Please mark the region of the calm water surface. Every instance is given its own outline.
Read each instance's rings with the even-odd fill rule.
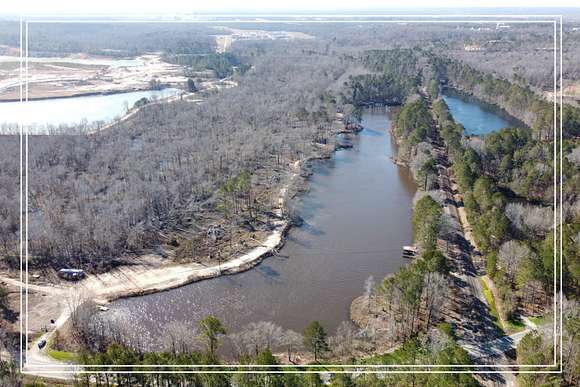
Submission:
[[[300,199],[299,210],[305,221],[304,226],[290,230],[287,242],[278,256],[268,258],[255,268],[244,273],[207,280],[167,292],[115,301],[107,315],[112,319],[122,319],[130,327],[149,336],[152,344],[160,336],[164,325],[174,321],[188,322],[193,325],[207,314],[215,314],[231,332],[250,322],[264,320],[273,321],[287,329],[302,331],[311,320],[319,320],[332,333],[340,322],[349,318],[349,308],[352,300],[363,293],[364,282],[372,274],[377,281],[407,263],[401,257],[401,247],[412,241],[411,208],[415,187],[407,171],[396,166],[389,159],[394,150],[388,130],[391,122],[384,110],[365,114],[363,121],[364,129],[353,141],[354,149],[338,151],[331,160],[316,162],[310,183],[311,191]]]
[[[96,121],[110,121],[126,113],[126,107],[132,107],[136,101],[144,97],[151,99],[156,98],[164,98],[179,94],[180,89],[169,88],[161,90],[152,90],[104,95],[87,96],[30,101],[25,103],[15,102],[0,102],[0,123],[18,123],[21,119],[25,125],[37,125],[41,127],[45,125],[75,124],[85,120],[90,123]]]
[[[447,104],[450,112],[455,120],[463,125],[467,134],[480,136],[500,130],[507,127],[526,127],[523,123],[505,113],[501,109],[456,92],[452,90],[447,90],[443,96],[443,98]]]

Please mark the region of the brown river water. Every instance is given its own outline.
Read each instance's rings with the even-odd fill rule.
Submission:
[[[299,212],[304,219],[304,225],[290,229],[286,243],[277,256],[270,257],[251,270],[235,275],[225,276],[191,284],[177,289],[150,295],[119,300],[112,303],[106,315],[138,333],[147,349],[159,349],[159,340],[166,325],[174,321],[183,322],[195,327],[198,320],[209,314],[217,316],[230,332],[236,331],[249,322],[272,321],[284,328],[302,332],[306,325],[314,320],[319,320],[331,335],[341,322],[348,319],[351,301],[363,293],[365,280],[372,275],[377,282],[407,263],[401,256],[401,248],[412,241],[411,213],[415,186],[407,169],[396,166],[389,158],[396,150],[389,131],[391,121],[385,108],[365,112],[363,119],[364,130],[352,140],[354,148],[337,151],[331,159],[314,162],[309,192],[296,199]]]

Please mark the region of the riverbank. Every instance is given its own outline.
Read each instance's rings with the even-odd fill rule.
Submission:
[[[296,332],[302,332],[306,326],[314,320],[320,321],[329,336],[335,334],[344,321],[348,321],[350,301],[359,294],[364,283],[371,274],[381,277],[397,270],[406,263],[400,256],[400,247],[410,243],[411,232],[410,209],[415,188],[408,174],[388,161],[391,138],[388,134],[388,117],[384,109],[370,109],[362,114],[363,131],[358,135],[348,136],[353,149],[336,152],[328,159],[312,162],[304,173],[312,176],[308,179],[308,191],[292,202],[291,212],[297,212],[302,219],[302,227],[292,227],[288,233],[283,248],[255,268],[231,277],[225,276],[208,281],[202,281],[166,292],[124,299],[109,304],[110,311],[102,315],[105,320],[120,326],[132,326],[151,339],[141,345],[145,350],[160,351],[164,348],[160,338],[166,334],[165,326],[177,320],[194,326],[207,315],[215,315],[230,333],[241,332],[252,322],[266,321]],[[346,140],[340,135],[338,141]]]
[[[145,295],[176,288],[194,282],[212,278],[222,275],[234,274],[250,269],[260,263],[263,259],[272,254],[284,244],[284,236],[290,226],[290,220],[283,215],[284,201],[289,186],[285,186],[280,191],[278,198],[278,208],[273,211],[279,219],[272,222],[273,230],[259,246],[240,256],[223,262],[213,266],[206,266],[198,263],[180,264],[173,264],[157,268],[152,268],[125,266],[103,274],[90,276],[81,283],[84,290],[96,296],[92,297],[97,303],[104,304],[122,298]],[[290,179],[290,185],[299,174],[301,163],[297,161],[293,164]]]
[[[32,285],[30,290],[38,291],[37,295],[43,299],[44,318],[54,314],[54,309],[60,310],[58,317],[49,328],[44,324],[44,333],[32,340],[26,352],[26,358],[29,363],[27,373],[42,376],[51,376],[60,379],[70,379],[71,375],[64,372],[58,374],[58,367],[62,366],[63,371],[67,369],[66,364],[48,356],[45,350],[38,348],[38,343],[42,340],[49,342],[57,330],[61,329],[69,320],[75,300],[83,302],[91,300],[100,305],[122,298],[149,294],[168,290],[191,283],[223,275],[235,274],[253,268],[284,243],[284,236],[290,224],[289,219],[282,216],[282,210],[288,186],[284,186],[279,192],[278,201],[279,208],[274,210],[279,219],[274,225],[272,232],[260,245],[247,253],[218,265],[206,267],[197,263],[185,264],[172,264],[159,267],[151,267],[145,264],[141,265],[123,266],[103,274],[89,276],[78,284],[66,286],[62,283],[58,286],[42,287]],[[290,185],[299,174],[301,164],[298,160],[291,167]],[[0,276],[0,279],[18,288],[22,285],[19,281]],[[142,260],[147,263],[147,257]],[[35,332],[29,332],[33,337]]]

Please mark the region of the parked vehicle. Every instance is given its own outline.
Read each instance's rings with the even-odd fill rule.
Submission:
[[[85,278],[85,273],[83,270],[79,269],[75,269],[63,268],[58,271],[58,274],[60,278],[67,280],[74,280],[72,281],[80,280],[84,278]]]

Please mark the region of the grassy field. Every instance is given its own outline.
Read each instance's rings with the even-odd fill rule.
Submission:
[[[544,325],[547,321],[547,320],[546,316],[540,316],[536,317],[529,317],[529,320],[538,326]]]
[[[72,352],[62,351],[53,349],[53,342],[54,338],[50,338],[47,344],[46,354],[50,357],[58,361],[70,363],[74,363],[77,361],[78,355]]]

